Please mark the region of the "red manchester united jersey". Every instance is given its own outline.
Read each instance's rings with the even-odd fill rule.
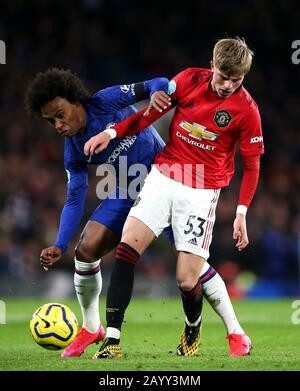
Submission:
[[[239,143],[241,155],[261,155],[264,151],[260,116],[257,105],[245,88],[241,87],[227,99],[221,99],[213,91],[211,85],[212,71],[208,69],[194,68],[188,68],[172,79],[169,85],[169,93],[177,107],[170,126],[169,141],[165,148],[156,158],[155,163],[162,173],[175,179],[174,173],[169,166],[179,167],[187,172],[182,173],[182,181],[190,169],[192,180],[191,187],[202,187],[212,189],[228,186],[234,172],[234,156],[237,142]],[[204,180],[201,181],[201,168],[203,168]]]

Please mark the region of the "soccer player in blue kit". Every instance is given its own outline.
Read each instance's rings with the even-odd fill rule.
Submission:
[[[86,142],[101,131],[131,115],[136,111],[131,105],[138,101],[151,97],[156,90],[161,92],[153,103],[157,110],[166,109],[169,97],[163,92],[168,90],[168,80],[163,77],[128,85],[119,85],[103,89],[93,95],[88,92],[80,79],[69,70],[52,68],[42,73],[38,73],[27,90],[25,101],[28,112],[41,116],[54,126],[58,133],[64,137],[64,163],[68,179],[66,200],[61,215],[59,228],[55,245],[41,250],[40,261],[45,270],[61,259],[78,227],[84,210],[88,181],[87,168],[89,164],[100,165],[109,163],[115,167],[117,176],[117,195],[124,193],[119,178],[119,162],[121,157],[127,158],[128,166],[141,162],[149,171],[156,156],[163,148],[165,144],[154,128],[150,126],[136,135],[113,140],[107,149],[101,153],[88,156],[84,155],[84,146]],[[62,353],[62,357],[80,356],[88,345],[105,339],[105,332],[99,318],[99,297],[102,287],[100,264],[101,258],[119,243],[124,223],[131,208],[135,201],[135,197],[115,197],[115,191],[112,196],[108,196],[91,215],[81,235],[75,250],[75,262],[74,285],[83,316],[83,324],[79,333],[75,339]],[[227,330],[231,327],[240,327],[237,321],[223,281],[216,271],[207,262],[202,271],[200,278],[205,295],[207,286],[209,291],[208,300],[225,323]],[[226,298],[219,309],[215,296],[220,290]],[[124,272],[124,284],[131,284],[132,275],[127,276],[125,267]],[[199,314],[202,309],[202,295],[199,295]],[[173,240],[171,231],[166,231],[171,245]],[[137,177],[131,175],[128,179],[128,185]],[[196,327],[201,327],[201,320]]]
[[[119,157],[127,157],[127,165],[141,162],[149,169],[155,157],[163,149],[164,143],[153,127],[149,127],[139,135],[116,140],[106,152],[102,154],[86,157],[83,150],[85,142],[104,128],[122,120],[137,111],[130,105],[136,102],[150,97],[152,93],[158,90],[166,90],[168,86],[168,79],[160,78],[130,85],[114,86],[101,90],[92,96],[86,89],[80,79],[68,70],[53,68],[43,73],[38,73],[27,91],[26,98],[27,110],[46,119],[64,138],[64,163],[68,178],[67,197],[61,216],[59,229],[56,242],[53,246],[43,249],[40,256],[41,264],[46,270],[59,260],[67,249],[69,243],[79,225],[84,209],[88,184],[87,165],[92,164],[100,165],[109,162],[116,168],[118,180]],[[105,332],[100,322],[99,313],[99,296],[102,286],[102,280],[100,268],[100,261],[103,256],[115,247],[119,240],[126,217],[135,200],[129,197],[107,197],[92,214],[82,233],[75,250],[75,264],[74,285],[83,316],[83,325],[75,340],[62,353],[63,357],[81,355],[87,346],[104,338]],[[117,180],[117,194],[122,191]],[[128,183],[135,178],[130,176]]]

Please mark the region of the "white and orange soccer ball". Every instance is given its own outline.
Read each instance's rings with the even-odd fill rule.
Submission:
[[[78,323],[76,317],[68,306],[58,303],[47,303],[38,308],[36,312],[34,313],[30,322],[30,331],[36,343],[46,349],[51,350],[57,350],[62,349],[69,345],[74,339],[77,334],[78,328]]]

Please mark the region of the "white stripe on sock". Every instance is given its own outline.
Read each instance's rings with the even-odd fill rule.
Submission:
[[[101,260],[101,259],[98,260],[94,262],[89,263],[87,262],[78,261],[75,256],[74,260],[75,266],[76,269],[81,271],[84,272],[89,271],[94,269],[100,264]]]
[[[120,339],[120,330],[117,329],[112,327],[107,327],[106,336],[107,338],[111,338]]]
[[[188,326],[193,327],[197,326],[201,321],[202,317],[202,315],[200,315],[198,319],[193,323],[190,323],[187,318],[186,316],[185,321],[185,322]]]

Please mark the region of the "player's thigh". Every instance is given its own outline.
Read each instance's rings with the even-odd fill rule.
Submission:
[[[170,226],[171,214],[171,207],[172,201],[171,196],[172,192],[168,185],[170,180],[158,172],[157,169],[156,169],[149,174],[141,191],[129,213],[129,218],[135,218],[135,220],[130,219],[130,231],[139,234],[137,224],[133,224],[137,220],[147,226],[149,230],[151,230],[155,237],[158,237],[166,227]],[[128,232],[128,225],[126,222],[122,236]]]
[[[121,242],[125,242],[137,251],[141,255],[147,248],[156,237],[153,231],[144,223],[140,220],[134,217],[129,216],[126,221],[124,227],[122,235]]]
[[[219,190],[199,189],[188,188],[187,186],[179,188],[179,189],[173,203],[172,214],[172,226],[175,244],[177,251],[183,251],[203,257],[205,260],[209,258],[209,249],[212,238],[212,233],[215,220],[215,212],[219,195]]]
[[[115,198],[120,196],[120,190],[121,189],[117,188],[117,197],[111,195],[100,204],[98,208],[94,211],[89,220],[95,221],[103,225],[113,231],[117,236],[121,238],[122,233],[124,224],[127,218],[129,212],[135,201],[129,197],[119,198]]]
[[[127,198],[118,198],[111,196],[107,197],[92,214],[82,234],[76,250],[76,256],[87,262],[91,262],[106,254],[118,244],[120,240],[124,224],[134,200]],[[117,194],[119,194],[119,190],[117,187]]]
[[[176,277],[178,285],[182,290],[186,291],[190,291],[197,283],[203,267],[205,260],[203,257],[187,252],[179,251],[178,254],[177,264],[176,271]]]
[[[84,229],[81,235],[75,251],[76,257],[79,261],[88,262],[92,262],[100,258],[109,252],[119,243],[120,237],[116,233],[106,226],[96,221],[89,220]]]

